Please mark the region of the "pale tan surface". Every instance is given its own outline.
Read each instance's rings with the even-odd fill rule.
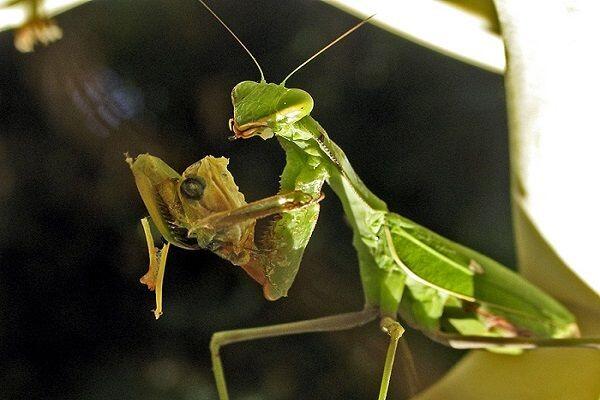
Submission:
[[[371,20],[373,24],[438,52],[496,73],[503,73],[505,68],[504,48],[501,37],[495,32],[496,24],[490,21],[484,7],[479,4],[487,2],[477,1],[479,7],[467,7],[459,1],[420,0],[406,1],[374,0],[322,0],[330,4],[362,18],[375,14]]]
[[[589,228],[597,230],[599,215],[596,199],[600,167],[595,168],[599,159],[588,154],[596,148],[598,124],[597,116],[589,112],[590,100],[585,94],[598,91],[599,83],[597,75],[589,67],[596,65],[590,32],[597,30],[598,9],[591,2],[575,1],[542,1],[496,0],[508,52],[507,89],[510,128],[513,183],[513,206],[516,240],[521,272],[529,279],[566,304],[577,315],[583,336],[600,336],[600,299],[594,289],[598,290],[600,263],[597,257],[597,235],[592,235]],[[456,365],[442,380],[415,398],[419,400],[448,399],[512,399],[545,400],[558,399],[598,400],[600,393],[600,351],[585,349],[539,349],[514,357],[497,355],[485,352],[473,352]]]

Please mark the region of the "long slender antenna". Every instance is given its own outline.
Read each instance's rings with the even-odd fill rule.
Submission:
[[[220,17],[202,0],[198,0],[217,20],[221,25],[227,29],[227,30],[243,48],[249,55],[257,66],[261,76],[261,81],[265,81],[264,74],[262,69],[259,64],[257,60],[250,51],[238,37]]]
[[[334,40],[327,45],[305,61],[297,67],[290,73],[288,74],[282,82],[281,85],[285,85],[286,81],[296,72],[331,47],[359,28],[371,19],[376,14],[373,14],[359,23],[354,26]]]

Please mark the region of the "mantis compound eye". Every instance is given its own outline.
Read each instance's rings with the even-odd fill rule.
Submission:
[[[199,200],[202,196],[206,185],[203,179],[199,177],[193,178],[187,178],[180,184],[180,189],[183,195],[188,198],[191,199]]]

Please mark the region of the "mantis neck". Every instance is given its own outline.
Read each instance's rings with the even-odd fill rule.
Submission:
[[[346,182],[344,191],[350,190],[354,192],[353,197],[362,201],[364,206],[368,207],[375,211],[388,211],[386,203],[380,199],[368,189],[353,169],[342,149],[330,139],[325,130],[321,127],[319,123],[309,115],[298,122],[298,125],[310,135],[310,139],[321,152],[322,162],[327,165],[329,173],[329,177],[328,181],[338,196],[339,197],[345,197],[345,194],[338,191],[335,186],[334,181],[342,180]]]

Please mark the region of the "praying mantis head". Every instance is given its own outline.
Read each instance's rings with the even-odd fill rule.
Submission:
[[[234,117],[230,119],[229,126],[235,138],[248,138],[254,136],[259,136],[265,139],[271,138],[279,129],[283,125],[295,123],[306,116],[312,111],[314,104],[312,97],[304,90],[287,88],[282,84],[248,81],[243,81],[235,86],[231,95],[234,112]]]
[[[232,91],[232,101],[235,115],[229,121],[229,128],[234,134],[233,139],[244,138],[259,136],[265,139],[272,138],[283,125],[292,124],[309,115],[313,108],[314,102],[311,96],[304,90],[285,87],[286,82],[292,75],[325,51],[366,23],[373,15],[363,20],[339,36],[306,60],[288,74],[280,84],[266,82],[262,68],[252,53],[231,29],[203,0],[198,0],[232,36],[248,54],[256,65],[260,73],[260,81],[243,81],[236,85]]]

